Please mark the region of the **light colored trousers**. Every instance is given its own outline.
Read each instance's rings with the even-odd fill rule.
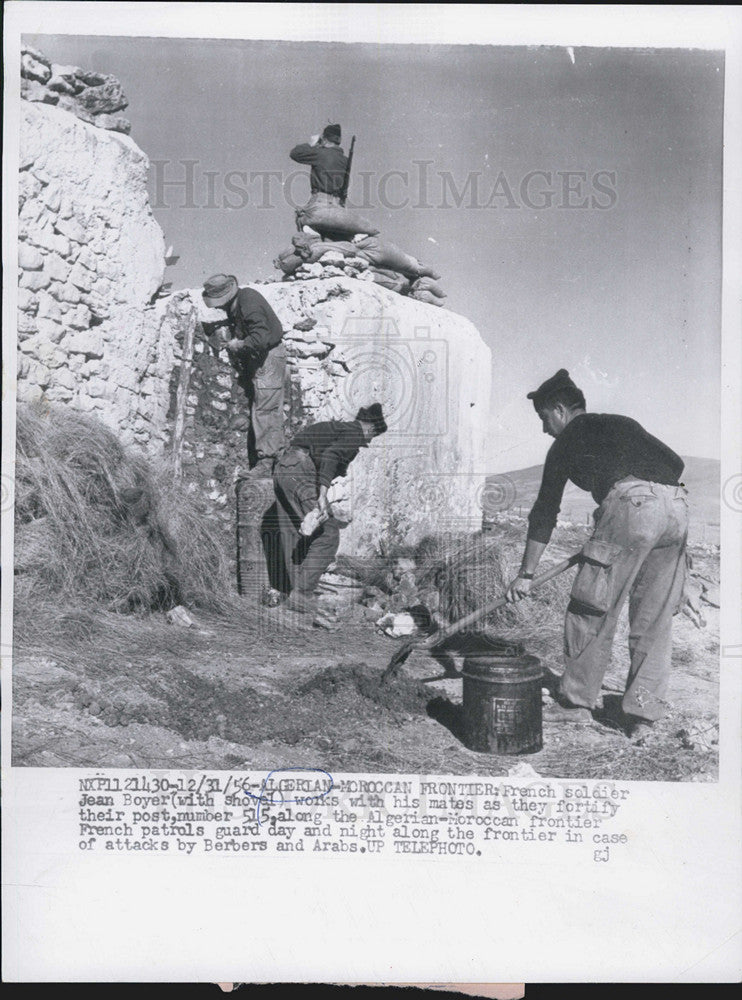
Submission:
[[[630,667],[622,703],[624,712],[653,721],[664,715],[670,670],[672,617],[680,603],[685,576],[685,554],[688,525],[687,491],[682,487],[657,484],[631,478],[617,482],[595,514],[595,530],[584,550],[585,558],[575,579],[565,622],[565,670],[561,682],[561,691],[573,704],[595,708],[609,660],[619,613],[629,598],[629,639]]]
[[[274,458],[285,444],[284,429],[284,412],[286,365],[286,346],[282,341],[268,352],[261,366],[253,373],[248,391],[251,414],[251,429],[248,438],[248,452],[254,451],[254,459]]]
[[[319,526],[312,536],[306,538],[300,534],[299,527],[305,515],[316,507],[319,492],[316,467],[308,452],[302,449],[289,447],[276,461],[273,477],[278,509],[278,520],[285,566],[292,590],[305,595],[311,595],[323,574],[334,559],[339,546],[341,525],[332,517]]]

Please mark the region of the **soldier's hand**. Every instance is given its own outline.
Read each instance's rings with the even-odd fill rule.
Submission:
[[[309,143],[311,146],[315,146],[319,141],[320,137],[320,134],[317,134],[312,136],[311,135]]]
[[[514,603],[528,596],[531,592],[532,584],[532,580],[526,579],[522,577],[518,576],[512,582],[508,588],[505,595],[507,603]]]

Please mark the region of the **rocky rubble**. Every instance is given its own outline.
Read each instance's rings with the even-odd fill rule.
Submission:
[[[364,234],[357,234],[349,240],[332,238],[305,226],[303,231],[292,238],[292,246],[279,253],[273,265],[283,273],[283,281],[295,281],[343,276],[374,282],[389,290],[435,306],[442,306],[446,295],[438,284],[439,274],[395,245]]]
[[[129,102],[123,93],[120,82],[113,76],[79,68],[52,63],[43,53],[24,45],[21,51],[21,96],[25,101],[54,105],[99,128],[129,134],[131,127],[130,121],[118,113],[127,108]]]

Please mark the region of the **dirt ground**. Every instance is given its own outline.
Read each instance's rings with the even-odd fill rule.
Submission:
[[[521,760],[541,775],[568,778],[716,781],[718,757],[719,612],[704,605],[706,627],[699,630],[682,614],[675,617],[672,677],[667,714],[641,745],[630,742],[610,717],[619,700],[628,665],[626,622],[621,623],[603,692],[604,708],[592,724],[582,727],[544,720],[544,749],[520,758],[469,751],[460,740],[462,679],[442,676],[443,668],[426,653],[414,652],[391,685],[379,685],[380,676],[398,642],[378,634],[371,623],[348,626],[337,632],[306,628],[300,616],[266,612],[260,620],[197,616],[197,628],[170,626],[162,615],[137,618],[84,611],[61,614],[48,624],[42,643],[17,630],[13,669],[13,765],[27,766],[177,768],[266,770],[292,766],[315,767],[334,772],[504,775]],[[560,671],[560,651],[533,636],[527,651],[540,657],[544,667]],[[701,554],[695,559],[702,572],[718,575],[718,557]]]

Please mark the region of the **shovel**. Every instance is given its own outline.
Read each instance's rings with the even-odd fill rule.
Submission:
[[[382,683],[396,676],[399,669],[414,649],[431,649],[485,616],[503,607],[508,603],[504,596],[474,611],[448,626],[427,637],[412,637],[406,640],[397,648],[381,678]],[[556,577],[579,562],[582,552],[578,552],[554,566],[533,580],[532,591]]]

